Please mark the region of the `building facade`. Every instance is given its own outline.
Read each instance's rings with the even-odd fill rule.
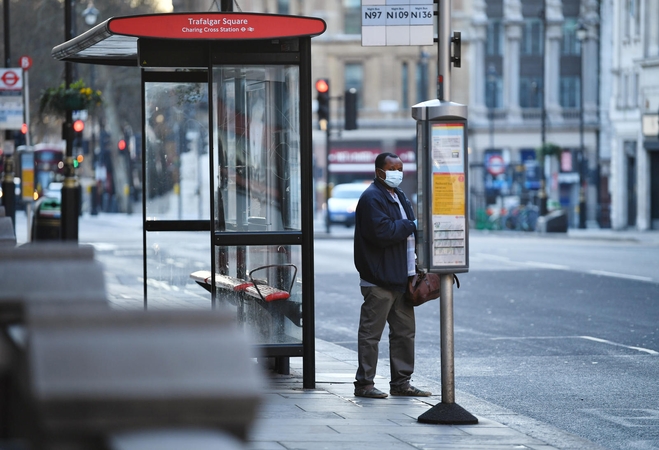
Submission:
[[[606,182],[600,168],[602,163],[599,153],[599,7],[596,0],[473,0],[471,4],[472,27],[471,54],[473,58],[470,103],[470,116],[472,163],[472,211],[493,204],[508,209],[518,203],[539,205],[543,198],[539,188],[545,183],[548,209],[562,209],[568,213],[569,227],[607,226],[606,201],[600,189]],[[490,161],[502,161],[505,165],[492,167]]]
[[[640,230],[659,229],[659,13],[659,2],[652,0],[602,0],[603,33],[602,76],[606,83],[602,88],[602,97],[607,99],[603,109],[602,137],[603,151],[610,155],[610,186],[612,202],[611,217],[612,227],[616,229],[633,228]]]
[[[538,205],[544,201],[541,188],[544,183],[548,209],[561,209],[567,212],[570,227],[659,228],[659,140],[657,136],[659,105],[659,2],[652,0],[452,0],[452,30],[462,32],[462,67],[451,69],[452,100],[469,106],[470,216],[474,221],[486,212],[501,211],[520,205]],[[410,106],[437,97],[437,46],[361,47],[361,1],[355,0],[328,2],[317,0],[238,0],[233,10],[323,17],[329,27],[323,35],[313,39],[313,78],[329,80],[331,101],[331,133],[317,129],[313,134],[319,209],[325,201],[325,182],[333,184],[373,178],[372,159],[381,151],[397,152],[406,164],[406,191],[415,192],[415,138]],[[350,87],[358,90],[359,130],[343,131],[343,94]],[[213,10],[221,1],[173,0],[175,10]]]

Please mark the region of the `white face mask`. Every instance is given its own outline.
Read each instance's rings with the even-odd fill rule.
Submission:
[[[383,180],[389,187],[393,188],[397,188],[401,184],[403,177],[403,171],[392,170],[394,171],[385,171],[386,178]]]

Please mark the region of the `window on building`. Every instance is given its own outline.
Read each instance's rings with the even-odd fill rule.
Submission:
[[[659,2],[649,2],[647,5],[647,10],[645,15],[645,26],[644,28],[645,36],[643,40],[646,44],[645,55],[647,57],[655,57],[659,56],[659,29],[656,25],[659,21]]]
[[[618,109],[625,109],[628,107],[629,89],[630,82],[628,73],[620,73],[618,76],[618,86],[617,105]]]
[[[563,24],[562,55],[580,55],[580,50],[581,44],[577,37],[577,30],[579,26],[578,19],[576,18],[566,18]]]
[[[488,80],[486,83],[486,106],[489,108],[502,108],[502,80],[500,76],[496,76],[494,80]]]
[[[416,79],[416,102],[419,103],[428,100],[428,58],[422,58],[417,62]]]
[[[363,67],[361,63],[346,63],[344,67],[344,76],[345,90],[348,90],[354,87],[357,91],[357,104],[358,108],[362,108],[363,90]]]
[[[560,105],[564,108],[580,108],[580,92],[581,84],[579,76],[564,76],[560,78]]]
[[[277,0],[277,14],[289,14],[290,12],[290,0]]]
[[[407,62],[403,62],[401,70],[402,89],[401,96],[401,105],[403,109],[407,109],[410,105],[409,96],[409,65]]]
[[[525,108],[539,108],[543,105],[541,104],[542,96],[542,77],[520,77],[520,90],[519,95],[520,107]]]
[[[620,13],[620,17],[623,23],[624,37],[629,38],[631,35],[631,23],[633,15],[633,0],[625,0],[621,5],[622,10],[623,10],[621,15]]]
[[[523,37],[521,41],[521,54],[526,55],[540,55],[544,52],[543,39],[543,26],[542,21],[538,18],[525,18],[524,23]]]
[[[344,12],[344,34],[361,34],[361,0],[343,0]]]
[[[641,26],[640,27],[641,21],[641,17],[640,10],[641,6],[639,0],[630,0],[633,4],[633,8],[632,12],[634,25],[634,34],[636,37],[640,36]]]
[[[488,56],[501,56],[503,53],[503,37],[501,20],[497,19],[490,19],[487,26],[487,30],[486,51]]]
[[[503,84],[502,77],[496,71],[492,64],[486,73],[485,80],[486,83],[485,88],[485,100],[487,108],[500,108],[502,105],[502,90]]]
[[[634,108],[638,107],[638,101],[639,95],[638,97],[639,81],[639,73],[630,74],[630,79],[629,96],[627,104],[629,108]]]

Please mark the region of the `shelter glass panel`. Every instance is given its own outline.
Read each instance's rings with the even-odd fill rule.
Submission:
[[[301,231],[301,192],[299,66],[261,66],[221,66],[213,69],[213,110],[215,114],[215,160],[218,168],[215,183],[215,231],[221,232],[278,231]]]
[[[216,296],[219,306],[234,310],[239,323],[246,325],[246,329],[257,344],[302,344],[302,305],[301,246],[293,245],[269,245],[267,246],[217,246],[215,250],[218,272],[215,276]]]
[[[146,82],[145,87],[145,172],[146,220],[210,220],[209,150],[208,90],[207,83],[181,82]]]
[[[190,276],[191,271],[209,269],[208,256],[211,252],[208,232],[190,232],[179,231],[175,232],[150,232],[146,234],[146,249],[145,253],[149,309],[176,308],[188,308],[211,309],[210,293],[199,287]]]

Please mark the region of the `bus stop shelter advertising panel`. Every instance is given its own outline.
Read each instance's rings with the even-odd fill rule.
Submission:
[[[144,307],[155,299],[195,302],[201,307],[227,307],[235,312],[237,321],[251,334],[265,356],[275,357],[285,367],[289,356],[304,356],[304,386],[313,386],[313,329],[313,186],[311,134],[311,37],[325,32],[325,23],[317,18],[245,13],[184,13],[113,18],[53,50],[55,57],[69,61],[140,66],[143,96],[142,159],[144,238]]]

